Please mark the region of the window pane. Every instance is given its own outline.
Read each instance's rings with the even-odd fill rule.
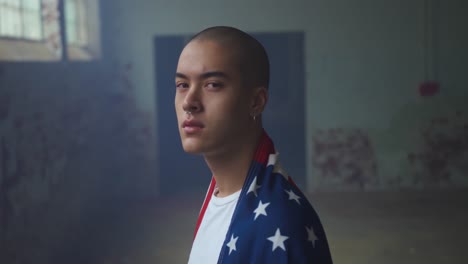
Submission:
[[[87,14],[86,5],[85,1],[81,0],[83,1],[79,1],[79,6],[77,15],[78,29],[78,33],[77,31],[79,42],[80,44],[84,46],[88,44],[88,39]]]
[[[5,1],[7,6],[13,8],[20,8],[21,4],[21,0],[7,0]]]
[[[40,0],[22,0],[22,4],[23,9],[34,10],[39,11],[40,9]]]
[[[69,43],[76,44],[78,39],[77,36],[77,25],[78,27],[77,20],[77,6],[75,1],[73,0],[69,0],[65,1],[65,15],[66,25],[67,39],[67,43]]]
[[[21,28],[19,8],[19,0],[2,0],[0,7],[1,11],[0,22],[0,34],[6,36],[16,37],[21,35]]]
[[[39,40],[42,36],[41,25],[42,27],[40,4],[40,0],[22,0],[22,8],[23,30],[23,37],[29,39],[34,39]]]
[[[76,6],[77,8],[75,1],[73,0],[68,0],[66,1],[65,2],[65,16],[67,20],[76,20],[76,12],[77,14]]]
[[[6,17],[7,13],[4,4],[6,1],[4,0],[0,0],[0,36],[3,35],[4,35],[4,28],[6,24]]]
[[[21,17],[20,12],[18,9],[8,8],[6,13],[5,20],[6,18],[5,25],[4,24],[5,28],[4,34],[7,36],[21,37],[22,33]]]
[[[40,40],[42,37],[41,22],[41,18],[39,13],[35,11],[24,11],[23,13],[24,25],[24,37],[26,38]]]
[[[70,43],[76,43],[77,41],[77,35],[76,28],[75,24],[71,23],[73,24],[67,24],[67,42]]]

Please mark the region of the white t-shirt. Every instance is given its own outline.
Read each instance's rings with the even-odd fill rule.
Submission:
[[[217,263],[233,214],[241,191],[239,191],[228,196],[220,198],[213,195],[210,200],[199,228],[195,239],[193,243],[188,263],[191,264],[206,264]]]

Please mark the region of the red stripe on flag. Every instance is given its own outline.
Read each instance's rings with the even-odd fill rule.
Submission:
[[[275,152],[274,146],[272,141],[267,134],[265,130],[264,129],[261,138],[254,156],[254,160],[261,164],[266,165],[270,154],[274,154]]]

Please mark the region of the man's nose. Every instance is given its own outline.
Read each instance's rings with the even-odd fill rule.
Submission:
[[[200,88],[196,86],[195,85],[191,87],[190,86],[189,90],[186,95],[183,104],[183,110],[193,112],[191,113],[200,112],[202,109],[201,94]]]

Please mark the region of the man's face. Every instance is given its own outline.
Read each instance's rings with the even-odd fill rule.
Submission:
[[[188,44],[181,53],[178,64],[175,82],[176,86],[175,105],[181,139],[184,150],[189,153],[200,153],[205,155],[223,153],[233,150],[241,144],[251,123],[250,108],[252,94],[249,89],[243,87],[239,65],[235,59],[235,52],[210,41],[199,41],[195,40]],[[190,110],[191,114],[185,112]]]

